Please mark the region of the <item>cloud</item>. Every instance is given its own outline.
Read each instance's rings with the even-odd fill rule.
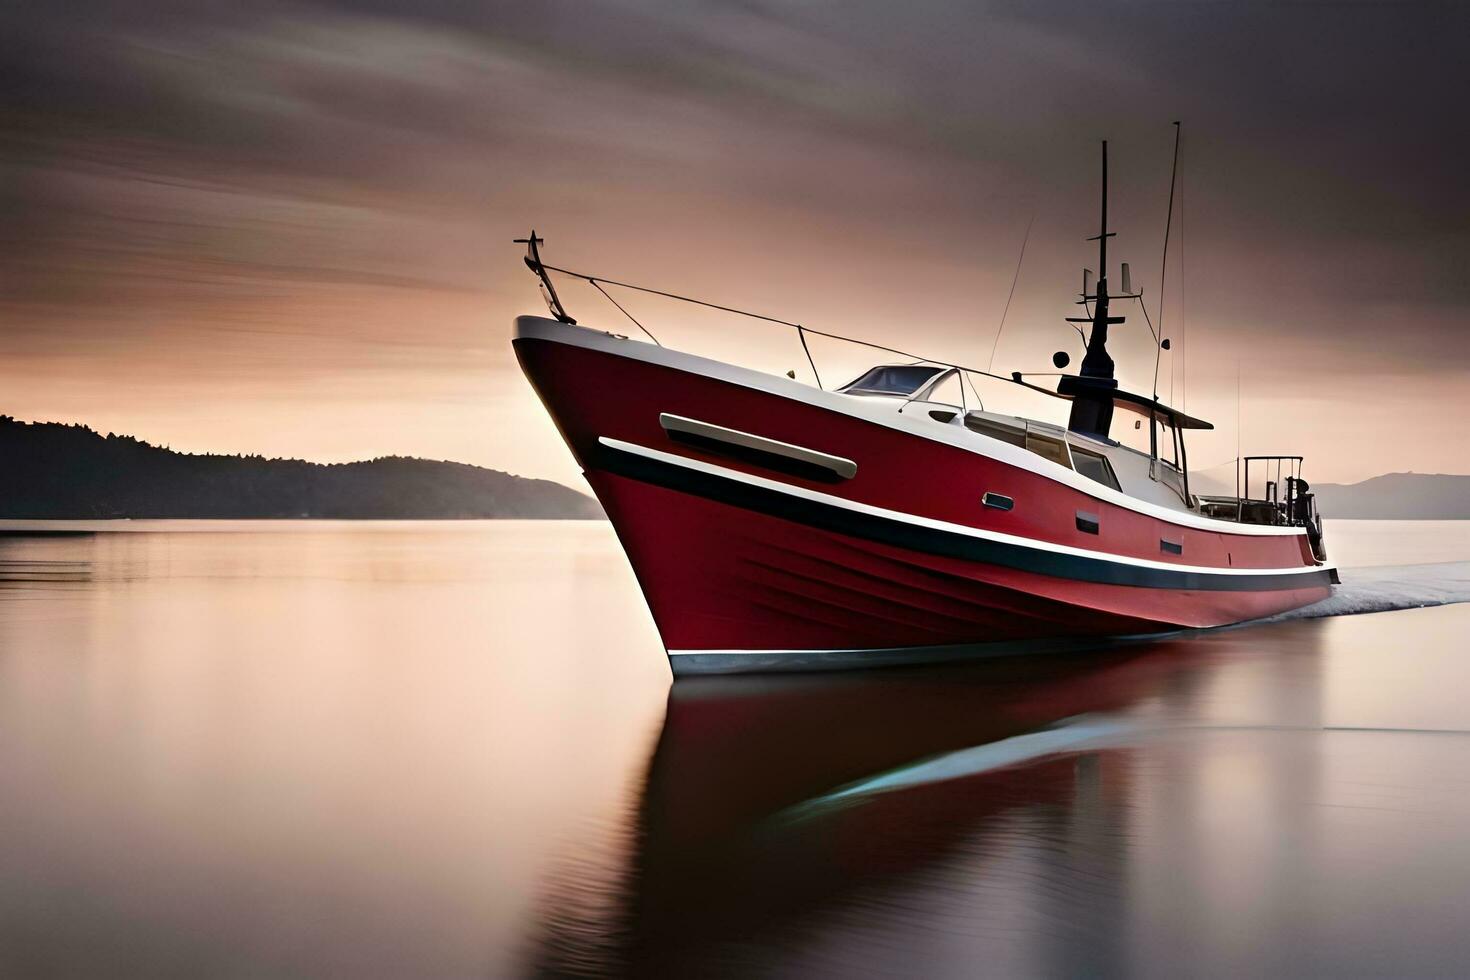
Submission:
[[[1403,3],[881,3],[454,2],[201,4],[90,0],[6,7],[0,79],[10,97],[0,112],[0,346],[14,358],[51,356],[62,349],[110,352],[87,368],[101,387],[169,344],[177,371],[230,374],[244,390],[301,374],[301,351],[371,383],[412,336],[414,377],[464,387],[463,351],[484,349],[483,322],[502,323],[535,299],[505,240],[537,223],[560,257],[877,337],[900,322],[942,351],[986,350],[1024,227],[1037,218],[1001,355],[1025,368],[1070,340],[1062,323],[1095,220],[1096,139],[1111,137],[1117,252],[1154,297],[1173,118],[1185,119],[1184,170],[1166,323],[1188,326],[1202,375],[1246,351],[1358,380],[1384,370],[1436,378],[1464,370],[1470,354],[1458,308],[1470,260],[1470,186],[1460,177],[1470,148],[1470,117],[1444,108],[1458,88],[1470,6]],[[1150,362],[1145,331],[1128,329],[1118,339],[1128,364]],[[492,343],[494,371],[512,373],[508,354]]]

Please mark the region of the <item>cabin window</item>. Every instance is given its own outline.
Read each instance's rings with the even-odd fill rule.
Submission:
[[[1027,431],[1025,438],[1025,449],[1062,466],[1070,469],[1071,465],[1066,444],[1061,440],[1042,435],[1032,431]]]
[[[1158,426],[1157,441],[1158,454],[1161,459],[1177,470],[1178,466],[1180,437],[1177,429],[1161,421]]]
[[[1108,459],[1103,455],[1073,446],[1072,455],[1074,467],[1078,473],[1115,490],[1121,489],[1119,483]]]
[[[1174,463],[1164,459],[1158,469],[1159,481],[1183,497],[1184,491],[1182,474]]]
[[[975,413],[970,413],[965,418],[965,424],[970,430],[1027,450],[1069,469],[1073,466],[1067,446],[1063,440],[1031,428],[1022,428],[984,417]]]
[[[966,416],[965,423],[966,427],[978,433],[1021,448],[1026,448],[1026,434],[1024,430],[988,419],[971,413]]]
[[[946,368],[932,365],[876,366],[842,389],[844,392],[885,394],[911,396]]]

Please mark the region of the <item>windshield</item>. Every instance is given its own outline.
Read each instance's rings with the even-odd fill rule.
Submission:
[[[866,392],[909,396],[917,391],[946,368],[941,366],[923,365],[905,365],[901,366],[879,366],[870,370],[842,390],[850,392]]]

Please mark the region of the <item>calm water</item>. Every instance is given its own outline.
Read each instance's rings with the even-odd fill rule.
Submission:
[[[1469,605],[1229,630],[1102,656],[840,675],[701,679],[673,685],[633,580],[605,524],[479,524],[143,524],[89,537],[0,537],[0,972],[7,975],[474,976],[616,972],[675,975],[1465,975],[1470,969]],[[1335,523],[1328,541],[1344,565],[1470,559],[1470,524]]]

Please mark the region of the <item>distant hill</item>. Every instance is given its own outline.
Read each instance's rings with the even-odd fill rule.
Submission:
[[[524,478],[466,464],[394,456],[339,465],[262,457],[182,454],[126,436],[101,435],[86,426],[21,422],[0,414],[0,518],[86,519],[109,518],[369,518],[434,519],[483,518],[601,518],[603,513],[594,499],[551,481]]]
[[[1470,519],[1470,475],[1391,473],[1350,485],[1314,484],[1320,511],[1326,518],[1400,519]]]
[[[1470,476],[1434,474],[1394,473],[1347,485],[1312,482],[1311,487],[1317,498],[1319,510],[1325,518],[1428,520],[1470,519]],[[1236,491],[1232,473],[1220,478],[1216,473],[1190,473],[1191,489],[1198,494],[1213,494],[1233,497]],[[1257,494],[1263,492],[1258,477],[1254,489]]]

